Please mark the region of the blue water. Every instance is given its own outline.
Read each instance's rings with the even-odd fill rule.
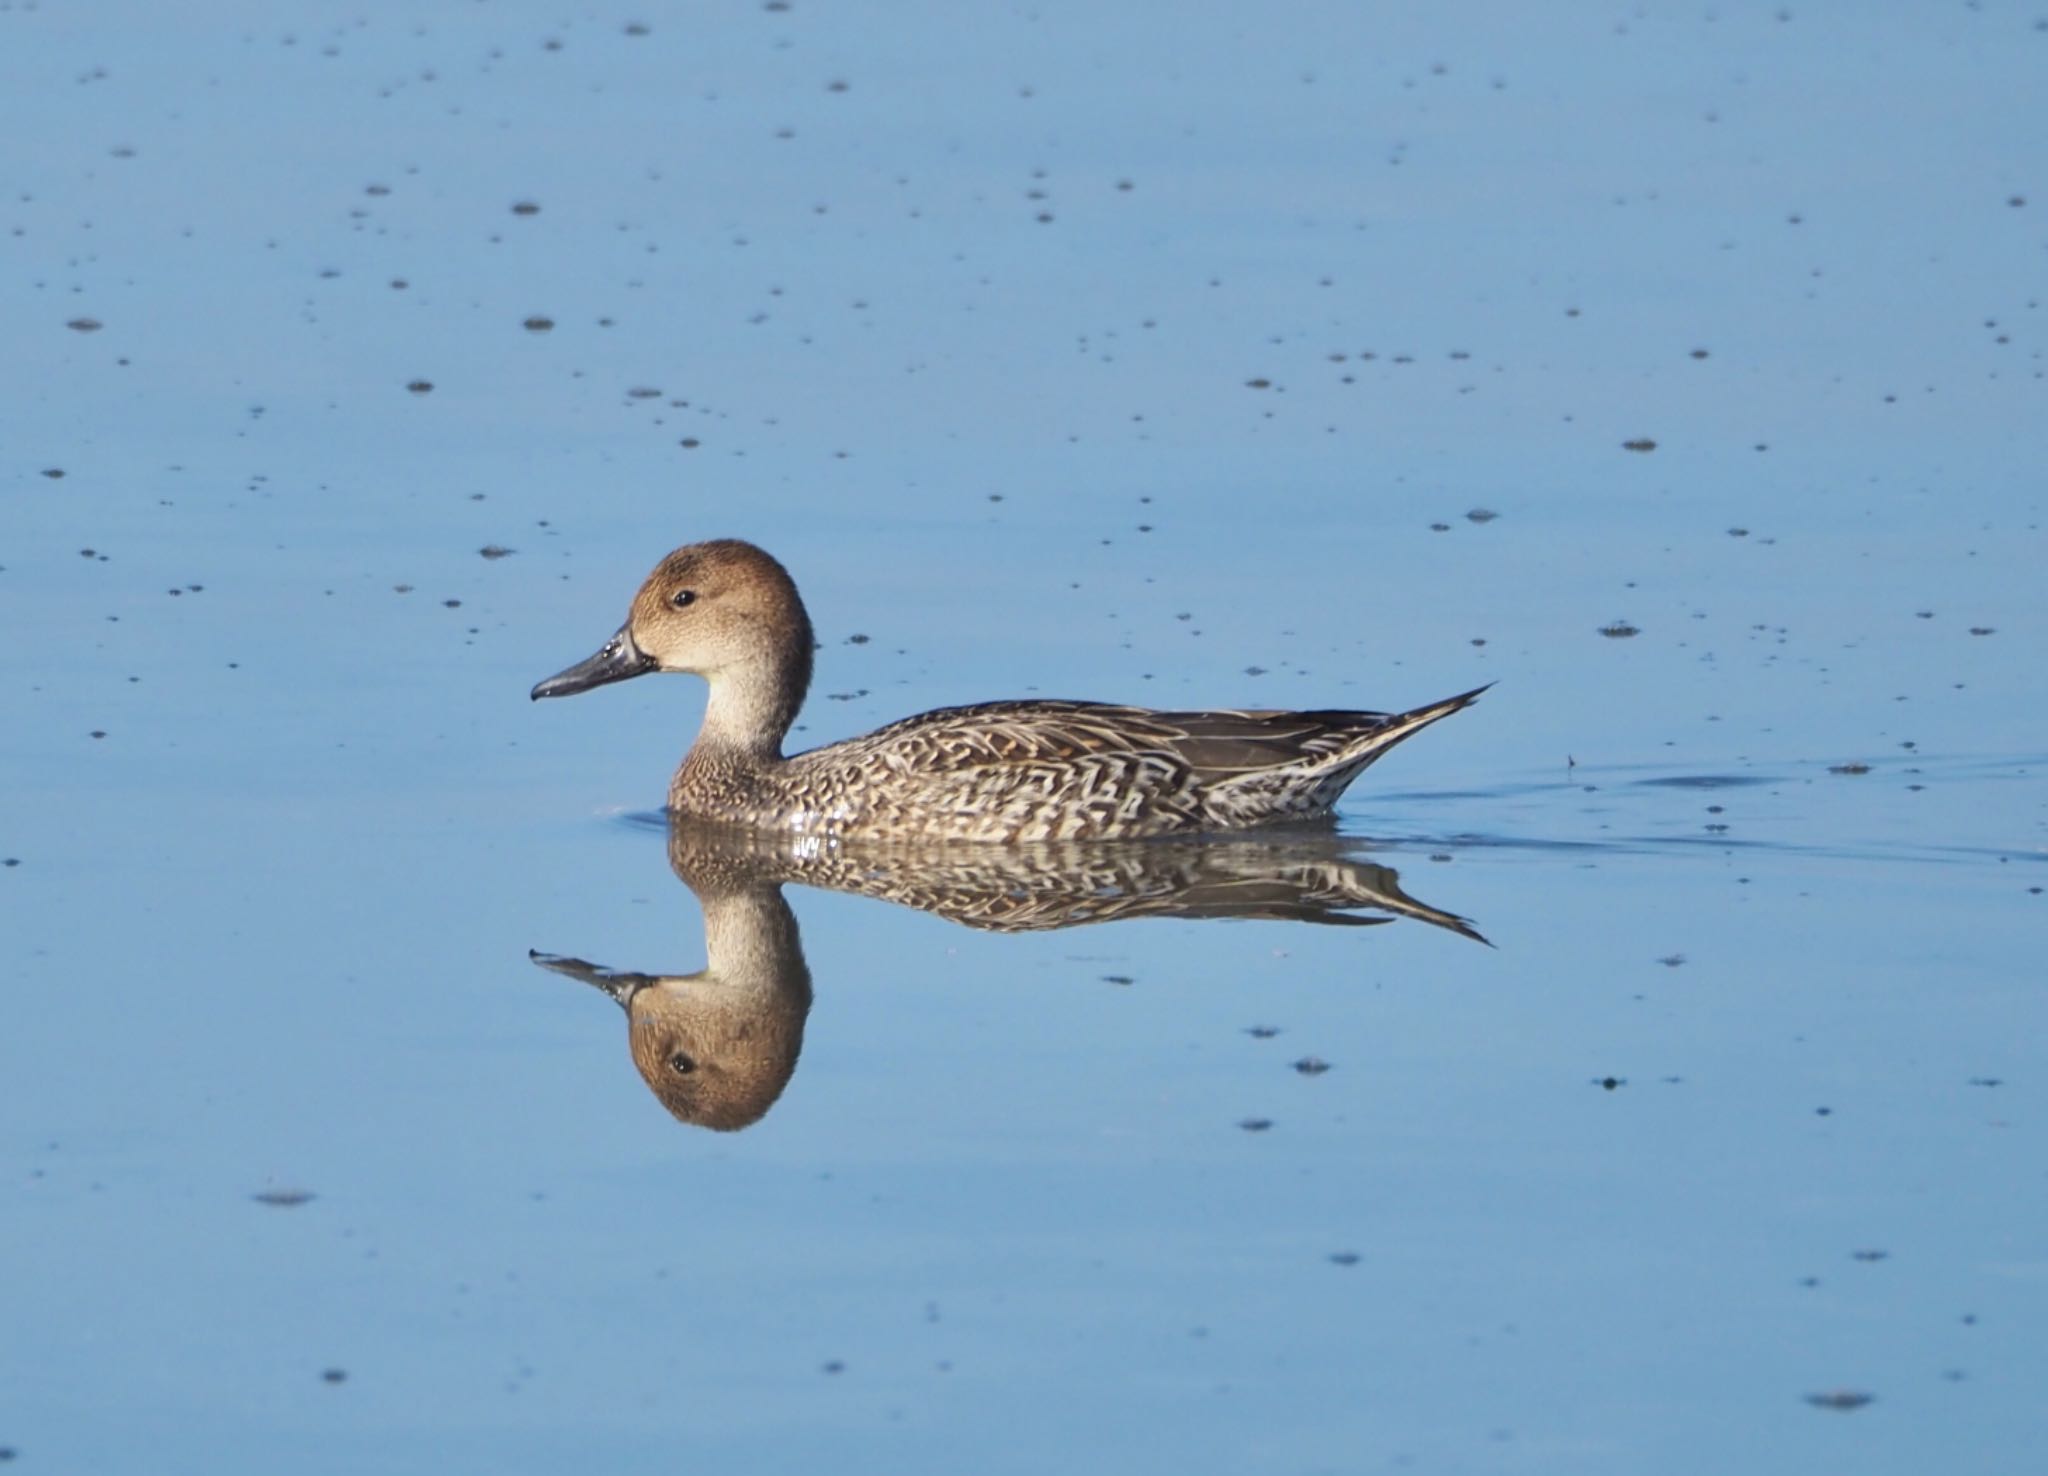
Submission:
[[[4,969],[0,1447],[25,1471],[883,1471],[2006,1472],[2037,1462],[2048,1368],[2048,1008],[2039,963],[2048,910],[2042,145],[2048,26],[2025,6],[1590,7],[856,6],[65,6],[0,0],[0,324],[0,956]],[[757,539],[796,573],[823,641],[805,745],[939,704],[1035,693],[1176,705],[1408,707],[1495,680],[1484,701],[1388,757],[1346,798],[1326,853],[1391,868],[1420,903],[1473,920],[1491,948],[1408,918],[1369,928],[1163,917],[1014,935],[792,882],[812,996],[794,1074],[753,1127],[721,1134],[676,1122],[634,1072],[618,1006],[527,952],[676,977],[706,964],[697,904],[645,816],[696,724],[702,687],[667,678],[534,707],[531,683],[595,649],[663,550],[717,534]]]

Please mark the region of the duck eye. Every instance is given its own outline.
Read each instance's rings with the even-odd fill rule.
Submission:
[[[675,607],[680,609],[688,606],[694,602],[697,597],[693,590],[684,589],[678,591],[671,596],[670,604]]]
[[[667,1064],[676,1073],[680,1075],[688,1074],[696,1070],[696,1063],[688,1054],[678,1051],[670,1057]]]

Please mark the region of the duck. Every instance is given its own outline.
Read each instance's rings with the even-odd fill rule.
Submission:
[[[825,839],[995,842],[1117,840],[1223,832],[1327,817],[1343,792],[1367,767],[1413,734],[1473,704],[1487,686],[1394,714],[1354,710],[1160,710],[1090,701],[1037,699],[986,702],[923,712],[860,736],[788,756],[781,748],[810,688],[815,644],[812,624],[792,576],[772,555],[747,541],[720,539],[678,547],[659,562],[632,599],[626,620],[596,653],[533,686],[531,699],[563,697],[655,672],[689,672],[708,682],[709,696],[699,734],[672,777],[666,798],[670,819]]]

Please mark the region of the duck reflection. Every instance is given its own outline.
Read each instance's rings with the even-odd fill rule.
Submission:
[[[576,958],[533,952],[537,965],[600,989],[626,1010],[633,1062],[656,1097],[679,1120],[725,1132],[758,1122],[780,1096],[796,1067],[813,992],[796,920],[780,889],[791,882],[898,903],[978,929],[1002,932],[1050,930],[1139,917],[1265,919],[1370,927],[1407,917],[1485,943],[1470,921],[1420,902],[1403,891],[1393,869],[1344,856],[1342,843],[1328,830],[1128,843],[1051,842],[1016,846],[875,844],[762,834],[679,823],[669,826],[669,860],[677,876],[697,897],[704,917],[707,966],[693,975],[659,975],[613,970]]]

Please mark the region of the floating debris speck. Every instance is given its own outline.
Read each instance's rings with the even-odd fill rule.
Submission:
[[[1845,1412],[1859,1409],[1873,1402],[1874,1396],[1860,1391],[1837,1389],[1803,1396],[1806,1403],[1817,1408]]]

